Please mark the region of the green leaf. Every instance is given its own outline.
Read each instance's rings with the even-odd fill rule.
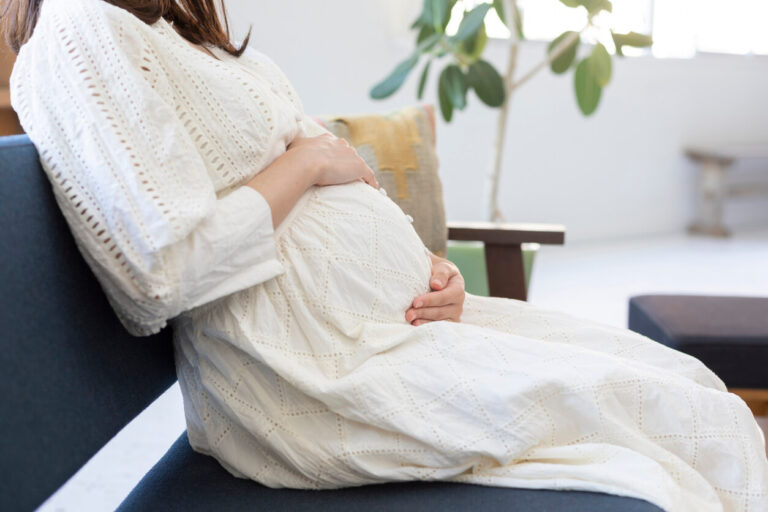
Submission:
[[[613,7],[611,2],[607,0],[603,0],[603,1],[600,6],[600,10],[604,10],[608,12],[613,12]]]
[[[446,122],[450,122],[452,118],[453,114],[453,104],[450,99],[444,83],[441,79],[438,82],[438,91],[439,101],[441,112],[443,117]]]
[[[608,0],[560,0],[562,4],[566,5],[567,7],[574,8],[582,6],[591,14],[596,14],[603,10],[610,12],[612,12],[612,3]]]
[[[442,32],[444,33],[446,28],[450,21],[452,16],[451,17],[452,11],[458,0],[447,0],[447,5],[442,23]]]
[[[523,17],[521,12],[519,9],[517,2],[514,2],[513,5],[515,16],[515,21],[516,27],[518,34],[518,38],[521,40],[525,39],[525,35],[523,27],[524,27],[523,21]]]
[[[457,32],[451,39],[456,42],[463,41],[474,35],[480,28],[484,24],[484,20],[491,6],[490,4],[482,3],[464,15]]]
[[[505,14],[505,9],[504,0],[493,0],[492,6],[495,10],[498,16],[502,22],[506,25],[507,22]]]
[[[589,62],[590,70],[597,83],[602,87],[605,87],[610,82],[612,74],[612,62],[611,57],[604,45],[598,42],[589,58]]]
[[[452,64],[447,66],[442,72],[439,79],[441,88],[444,89],[451,103],[456,109],[461,110],[466,107],[466,90],[464,75],[460,68],[456,65]]]
[[[487,32],[484,26],[481,27],[474,36],[460,43],[459,44],[460,51],[468,57],[468,62],[473,62],[480,58],[484,50],[488,40]]]
[[[611,32],[616,49],[617,55],[624,56],[623,47],[626,46],[639,48],[652,46],[653,40],[651,36],[634,32],[630,32],[625,34],[615,33]]]
[[[383,80],[372,88],[370,92],[371,99],[383,99],[388,97],[395,93],[402,85],[410,72],[417,65],[420,55],[416,54],[402,62]]]
[[[443,32],[443,21],[446,17],[448,13],[448,0],[424,0],[423,15],[423,22],[433,27],[436,32]]]
[[[480,100],[487,105],[491,107],[499,107],[504,103],[505,97],[505,93],[503,79],[496,69],[488,62],[483,60],[479,60],[470,66],[467,75],[467,79],[468,85],[472,87]]]
[[[417,96],[420,101],[423,96],[424,91],[432,61],[430,59],[426,64],[422,72],[419,82]]]
[[[514,17],[514,21],[517,31],[518,38],[522,40],[525,38],[523,30],[522,16],[518,6],[517,1],[513,1]],[[505,4],[504,0],[493,0],[492,7],[495,9],[498,16],[502,23],[509,28],[509,24],[506,15]]]
[[[443,38],[443,34],[433,34],[420,41],[415,51],[416,54],[428,52],[433,49],[438,42]]]
[[[592,73],[590,69],[589,59],[588,58],[581,61],[576,69],[574,77],[575,91],[579,108],[585,116],[591,115],[596,109],[600,101],[602,89]]]
[[[576,56],[580,40],[577,36],[572,43],[555,59],[552,62],[550,66],[553,72],[557,74],[561,74],[567,71],[571,66]],[[548,48],[548,53],[550,53],[566,39],[578,34],[573,31],[566,31],[551,42]]]
[[[421,44],[422,42],[435,34],[434,28],[430,25],[423,25],[420,29],[417,38],[417,45]]]
[[[612,3],[608,0],[581,0],[581,4],[585,7],[590,14],[596,14],[604,10],[612,13]]]

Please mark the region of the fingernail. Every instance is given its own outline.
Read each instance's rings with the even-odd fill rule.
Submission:
[[[414,303],[414,307],[418,308],[422,307],[423,303],[422,301],[418,300]]]

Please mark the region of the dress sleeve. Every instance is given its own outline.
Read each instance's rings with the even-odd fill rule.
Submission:
[[[312,118],[306,115],[304,115],[302,122],[302,132],[304,136],[309,137],[314,137],[319,136],[324,134],[328,134],[333,135],[332,133]]]
[[[327,129],[305,113],[304,108],[299,95],[291,82],[279,66],[268,56],[248,46],[242,56],[243,62],[247,65],[255,72],[262,73],[262,69],[253,66],[255,62],[262,66],[266,66],[270,77],[273,82],[281,84],[283,88],[287,93],[286,100],[292,103],[297,113],[297,120],[301,124],[300,135],[307,137],[314,137],[326,134],[336,137]]]
[[[80,0],[54,3],[44,7],[34,37],[21,51],[12,78],[12,97],[23,126],[38,149],[43,167],[51,182],[58,203],[85,258],[99,280],[119,318],[133,335],[149,335],[160,331],[170,319],[187,310],[267,280],[284,271],[276,258],[271,210],[258,191],[245,186],[219,198],[202,159],[174,106],[157,90],[172,90],[172,84],[150,83],[142,71],[142,45],[147,43],[141,31],[152,29],[123,10],[99,0]]]

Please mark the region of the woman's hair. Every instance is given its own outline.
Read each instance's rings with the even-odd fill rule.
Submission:
[[[171,23],[180,34],[191,43],[212,45],[220,48],[234,56],[240,56],[246,48],[250,36],[250,32],[240,47],[236,47],[231,41],[226,10],[221,0],[102,0],[128,11],[147,24],[152,24],[162,18]],[[17,53],[22,45],[30,39],[35,28],[43,0],[0,0],[0,29],[12,50]]]

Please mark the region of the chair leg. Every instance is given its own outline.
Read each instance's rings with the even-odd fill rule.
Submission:
[[[506,245],[485,243],[485,254],[490,295],[494,297],[501,297],[522,300],[527,300],[527,295],[522,248],[520,244]]]

